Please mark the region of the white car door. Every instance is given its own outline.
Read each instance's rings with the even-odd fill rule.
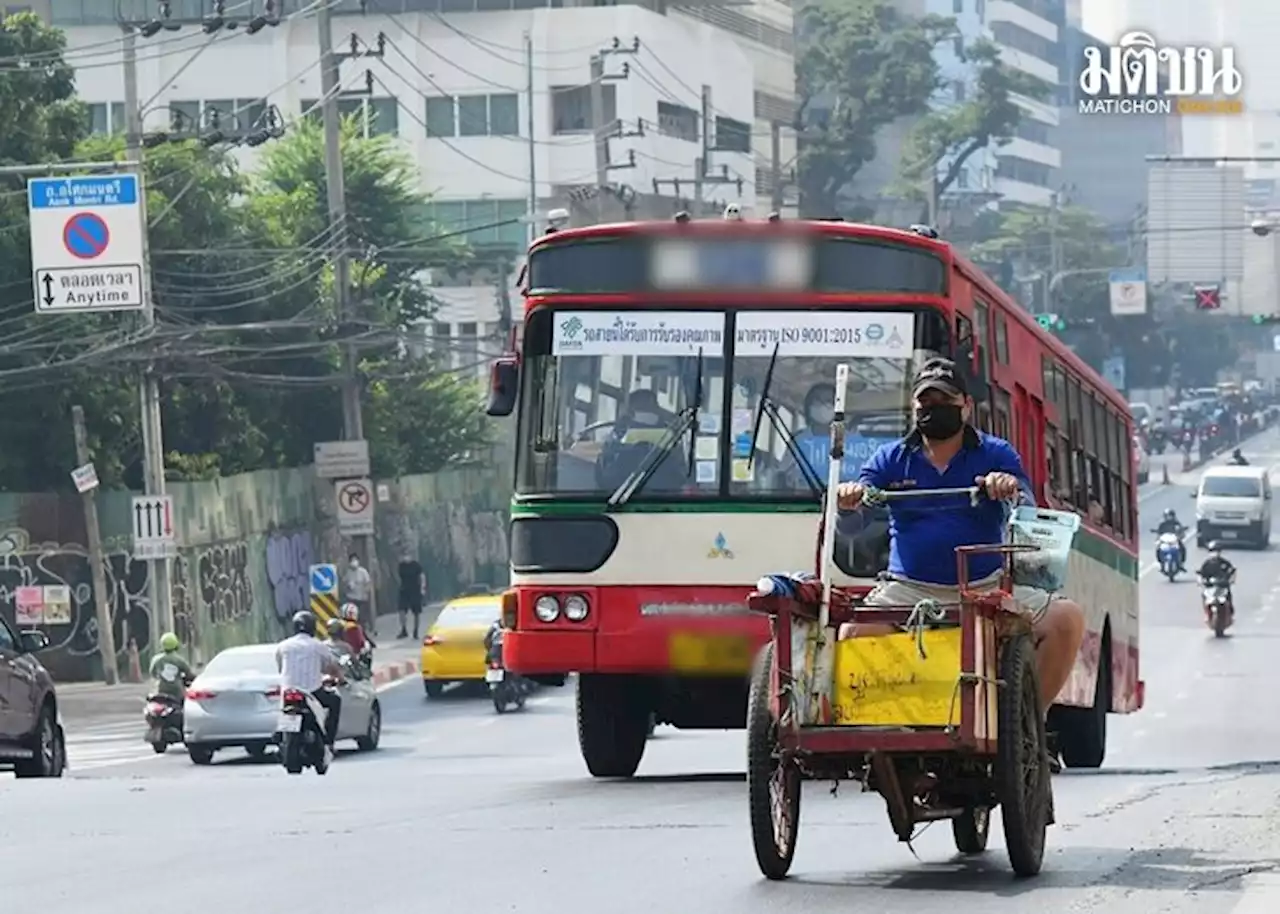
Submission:
[[[345,739],[363,736],[367,730],[374,692],[372,682],[368,677],[356,678],[358,674],[353,670],[348,672],[347,683],[340,688],[342,707],[339,722],[339,739]]]

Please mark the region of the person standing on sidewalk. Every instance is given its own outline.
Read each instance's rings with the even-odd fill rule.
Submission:
[[[407,551],[402,557],[398,567],[399,587],[399,614],[400,630],[398,638],[410,637],[406,626],[408,613],[413,615],[413,626],[412,637],[416,640],[419,636],[420,622],[425,592],[425,577],[421,564]]]
[[[373,583],[369,572],[361,563],[359,557],[354,553],[350,553],[348,569],[343,581],[344,596],[346,601],[355,604],[359,612],[360,623],[367,632],[376,633],[376,622],[371,615],[371,602]]]

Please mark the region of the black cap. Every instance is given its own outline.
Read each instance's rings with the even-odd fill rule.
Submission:
[[[917,397],[928,389],[935,389],[952,396],[967,396],[969,392],[963,373],[952,360],[941,358],[935,358],[927,361],[916,374],[913,383],[913,397]]]

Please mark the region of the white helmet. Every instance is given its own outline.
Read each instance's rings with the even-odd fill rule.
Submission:
[[[353,622],[358,621],[359,615],[359,610],[357,605],[351,602],[343,604],[341,611],[341,615],[345,620]]]

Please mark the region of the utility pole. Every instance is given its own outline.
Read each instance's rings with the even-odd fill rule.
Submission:
[[[704,84],[701,89],[701,99],[700,128],[701,154],[697,159],[695,165],[695,216],[701,214],[704,197],[704,183],[707,179],[712,146],[711,87]]]
[[[1054,312],[1055,291],[1052,281],[1062,270],[1061,263],[1061,252],[1059,239],[1061,191],[1055,191],[1052,196],[1049,217],[1050,266],[1046,275],[1044,312]]]
[[[604,221],[604,189],[608,184],[609,149],[608,134],[604,121],[604,56],[603,52],[592,57],[590,64],[590,77],[591,123],[594,139],[596,174],[596,219],[598,223]]]
[[[122,23],[123,37],[124,104],[126,120],[126,159],[137,163],[139,203],[143,222],[142,245],[142,319],[145,329],[154,330],[156,322],[148,236],[142,135],[143,125],[139,99],[137,63],[137,31],[133,23]],[[146,495],[161,496],[165,494],[166,486],[159,377],[153,364],[144,367],[141,385],[140,407],[144,458],[144,480]],[[148,584],[152,616],[150,645],[157,645],[161,633],[173,630],[174,620],[172,603],[170,558],[152,560]]]
[[[712,91],[710,86],[704,85],[701,91],[700,139],[701,145],[701,154],[695,161],[695,173],[692,182],[694,189],[694,214],[695,218],[702,212],[705,187],[712,185],[736,185],[740,195],[745,187],[742,177],[730,177],[727,166],[721,166],[720,174],[712,174],[710,167],[710,154],[715,151]],[[775,201],[780,193],[780,134],[775,131],[773,156],[775,176]],[[653,180],[655,195],[662,185],[671,185],[679,198],[681,191],[681,185],[690,183],[688,179],[668,178]]]
[[[537,150],[535,106],[533,40],[530,32],[526,31],[524,37],[526,64],[527,113],[529,188],[528,216],[530,231],[529,240],[531,244],[537,234],[536,217],[538,209],[537,172]]]
[[[344,331],[357,316],[351,298],[351,274],[350,249],[346,221],[345,181],[341,147],[340,82],[339,65],[345,59],[357,55],[354,40],[351,55],[336,54],[333,45],[331,2],[322,2],[316,11],[320,57],[326,188],[330,225],[329,241],[334,268],[337,323]],[[347,342],[343,349],[342,413],[344,441],[364,440],[362,409],[357,351],[354,342]],[[377,552],[372,536],[356,537],[357,548],[371,577],[377,581]],[[360,620],[365,629],[376,635],[377,616],[376,591],[375,586],[370,593],[370,619]]]
[[[781,214],[784,203],[784,196],[782,186],[781,139],[781,124],[776,120],[771,122],[771,211]]]
[[[119,675],[108,591],[105,572],[105,556],[103,551],[96,502],[97,483],[82,492],[87,541],[98,632],[97,642],[102,664],[104,682],[108,685],[115,685],[119,680]],[[73,428],[78,466],[82,467],[91,464],[92,459],[88,447],[84,413],[80,404],[72,407]]]

